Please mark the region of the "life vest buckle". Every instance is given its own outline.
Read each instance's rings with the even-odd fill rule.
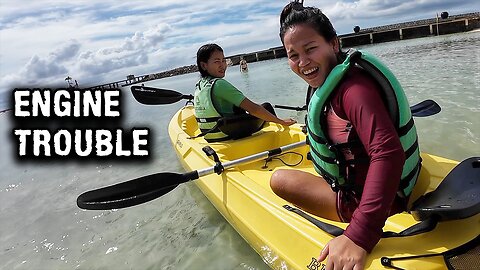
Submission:
[[[335,181],[332,181],[330,185],[332,190],[335,192],[338,192],[339,190],[339,188],[337,186]]]

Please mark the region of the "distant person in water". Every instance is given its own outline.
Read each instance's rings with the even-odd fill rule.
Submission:
[[[382,229],[388,217],[406,210],[409,196],[416,182],[420,165],[419,151],[415,127],[408,104],[395,98],[387,101],[385,97],[393,95],[405,95],[399,85],[387,87],[385,72],[381,70],[375,74],[376,67],[368,69],[356,65],[355,61],[361,62],[361,52],[342,52],[337,34],[330,21],[317,7],[303,7],[302,2],[295,1],[284,7],[280,19],[280,38],[286,50],[290,68],[310,86],[311,98],[308,110],[307,121],[308,142],[310,146],[309,158],[317,174],[296,170],[278,170],[273,173],[270,183],[272,190],[279,196],[308,212],[327,219],[349,223],[343,234],[329,241],[320,253],[318,260],[323,261],[328,257],[326,269],[350,269],[359,270],[365,267],[367,253],[370,253],[382,236]],[[407,120],[408,124],[399,124],[398,115]]]
[[[240,91],[234,86],[224,79],[227,66],[222,48],[216,44],[207,44],[200,47],[197,53],[197,64],[201,77],[197,83],[194,98],[195,115],[201,132],[205,134],[205,139],[209,142],[223,141],[230,139],[236,139],[248,136],[262,128],[264,121],[268,121],[280,124],[285,126],[289,126],[297,122],[292,119],[281,119],[276,116],[273,107],[268,103],[259,105],[251,101]],[[220,119],[233,119],[233,120],[222,125]]]
[[[241,58],[239,65],[240,65],[240,71],[243,72],[248,72],[248,68],[247,61],[245,59]]]

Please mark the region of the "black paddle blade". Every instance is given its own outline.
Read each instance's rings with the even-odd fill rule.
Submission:
[[[165,172],[146,176],[121,183],[86,192],[80,195],[77,199],[77,204],[79,208],[90,210],[105,210],[123,208],[140,204],[157,198],[173,190],[181,183],[189,180],[185,179],[185,175]]]
[[[178,92],[171,90],[155,88],[151,87],[139,86],[132,86],[131,89],[133,95],[136,100],[140,103],[147,105],[173,104],[181,100],[186,96]]]
[[[441,107],[434,101],[429,99],[430,100],[425,100],[417,104],[410,107],[413,116],[418,117],[424,117],[433,115],[438,113],[441,111]]]

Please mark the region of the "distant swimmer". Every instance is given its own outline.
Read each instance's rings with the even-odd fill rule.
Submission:
[[[242,58],[240,61],[240,71],[243,72],[248,72],[248,68],[246,60]]]

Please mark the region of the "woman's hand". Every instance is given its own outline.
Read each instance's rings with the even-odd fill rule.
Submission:
[[[284,119],[280,120],[283,121],[279,124],[286,126],[289,126],[294,124],[298,122],[297,121],[291,118],[287,118],[289,119]]]
[[[324,261],[328,255],[328,260],[326,266],[326,270],[348,269],[349,270],[364,270],[367,253],[365,250],[357,245],[347,237],[345,235],[341,235],[329,241],[322,251],[318,259],[319,262]]]

